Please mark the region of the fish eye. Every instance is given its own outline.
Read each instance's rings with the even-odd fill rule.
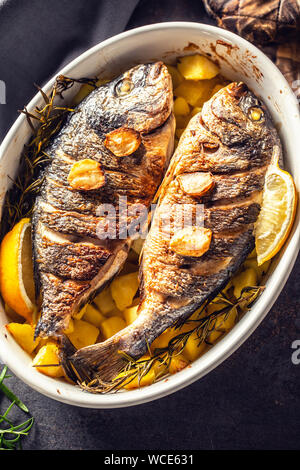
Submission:
[[[253,107],[249,109],[249,116],[251,120],[257,122],[262,120],[264,115],[263,111],[258,107]]]
[[[130,93],[133,88],[133,83],[128,79],[123,79],[118,82],[115,87],[115,92],[117,96],[124,96]]]

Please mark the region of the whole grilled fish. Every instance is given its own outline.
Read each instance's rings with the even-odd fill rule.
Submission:
[[[146,353],[149,345],[167,328],[184,321],[206,301],[210,300],[225,286],[229,279],[240,266],[254,246],[254,224],[259,214],[265,174],[271,159],[273,148],[281,149],[279,138],[265,106],[243,83],[232,83],[221,90],[205,103],[201,112],[191,119],[179,142],[160,190],[160,200],[155,212],[151,228],[144,245],[140,269],[141,295],[138,318],[135,322],[104,342],[80,349],[71,358],[71,362],[79,372],[84,371],[86,377],[109,382],[125,364],[120,350],[136,359]],[[182,223],[183,207],[190,208],[189,217]]]
[[[36,335],[47,336],[59,336],[67,326],[72,315],[119,271],[126,259],[134,234],[130,237],[120,221],[124,215],[119,207],[120,197],[125,198],[125,207],[128,213],[125,222],[131,223],[137,217],[134,208],[140,204],[149,207],[160,183],[173,150],[175,126],[172,111],[173,96],[171,79],[166,67],[162,62],[136,66],[112,81],[96,89],[71,113],[62,129],[45,152],[52,158],[44,173],[44,181],[33,210],[33,230],[32,234],[36,282],[42,298],[41,316],[36,328]],[[110,216],[98,208],[113,210]],[[99,225],[102,221],[102,232],[99,236]]]

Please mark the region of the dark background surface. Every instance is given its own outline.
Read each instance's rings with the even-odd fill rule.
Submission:
[[[28,437],[23,442],[23,449],[102,449],[106,450],[159,449],[183,450],[194,449],[300,449],[300,365],[293,365],[291,343],[300,338],[300,311],[299,307],[300,277],[299,257],[290,277],[274,306],[266,318],[246,343],[219,367],[194,384],[174,394],[151,403],[135,407],[113,410],[93,410],[69,406],[44,397],[13,377],[6,382],[29,407],[36,421]],[[8,80],[7,106],[0,109],[0,130],[3,136],[16,117],[16,110],[22,107],[34,94],[32,82],[43,83],[64,64],[80,53],[101,40],[125,29],[162,21],[185,20],[214,23],[206,15],[201,1],[184,0],[118,1],[119,6],[124,4],[125,10],[119,7],[117,18],[114,17],[115,2],[75,1],[67,0],[38,2],[10,1],[0,8],[0,79]],[[47,12],[53,11],[53,5],[57,5],[57,23],[49,26]],[[16,59],[9,49],[9,43],[17,50]],[[5,400],[0,396],[0,411],[5,409]],[[64,30],[58,27],[61,21],[69,26]],[[109,18],[103,27],[103,18]],[[7,41],[3,43],[3,30]],[[47,28],[43,28],[44,19],[47,23]],[[22,48],[19,41],[24,38]],[[18,38],[14,33],[18,29]]]

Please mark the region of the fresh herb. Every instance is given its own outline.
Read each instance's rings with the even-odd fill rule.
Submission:
[[[0,450],[16,450],[22,448],[21,444],[21,440],[22,436],[27,436],[32,426],[34,421],[33,417],[31,417],[19,424],[15,424],[10,420],[8,416],[10,412],[15,405],[19,407],[24,413],[30,413],[26,405],[7,387],[3,383],[4,379],[11,377],[7,373],[7,366],[4,366],[1,372],[0,377],[0,389],[3,393],[11,402],[4,414],[0,414],[0,424],[5,426],[4,428],[0,428]]]
[[[11,188],[7,193],[5,197],[1,226],[0,239],[22,218],[31,216],[34,201],[43,181],[41,174],[42,170],[49,161],[49,157],[47,154],[47,147],[52,139],[59,131],[69,113],[75,110],[67,106],[57,105],[55,98],[58,96],[63,99],[63,93],[74,85],[74,83],[84,83],[96,88],[96,83],[97,79],[90,78],[74,79],[60,75],[57,78],[49,96],[38,86],[36,85],[44,100],[44,106],[40,107],[36,107],[33,113],[30,112],[25,108],[20,112],[25,114],[29,125],[33,133],[31,138],[24,148],[20,158],[20,163],[17,178],[13,180]]]

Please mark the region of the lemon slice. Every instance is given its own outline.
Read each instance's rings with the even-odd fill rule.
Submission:
[[[255,233],[255,240],[258,265],[261,265],[276,255],[283,245],[287,238],[291,229],[295,216],[297,201],[297,196],[294,182],[292,176],[287,172],[279,168],[278,164],[279,152],[276,147],[273,155],[271,163],[266,173],[262,204],[261,210],[256,224]]]
[[[17,223],[11,231],[6,234],[1,244],[0,251],[0,288],[3,299],[10,308],[30,322],[32,321],[32,315],[35,308],[34,303],[35,294],[33,272],[31,240],[31,226],[30,219],[26,218]]]

